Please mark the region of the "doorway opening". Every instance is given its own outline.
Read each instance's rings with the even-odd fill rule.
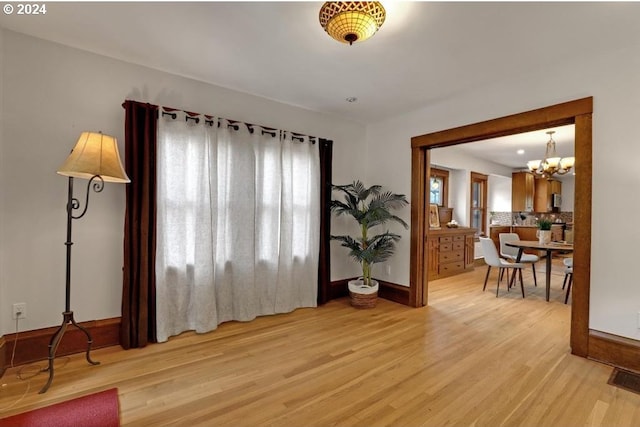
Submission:
[[[428,189],[430,173],[430,149],[450,146],[552,127],[570,124],[575,124],[575,156],[581,160],[576,166],[574,217],[574,262],[586,267],[574,272],[572,296],[570,344],[572,353],[584,357],[588,355],[589,332],[588,328],[590,275],[591,231],[591,209],[592,127],[593,97],[581,99],[478,123],[418,136],[412,138],[411,241],[409,305],[416,307],[427,305],[429,280],[426,242],[429,234],[429,206]]]

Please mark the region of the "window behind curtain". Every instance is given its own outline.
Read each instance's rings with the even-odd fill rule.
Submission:
[[[179,113],[177,119],[161,118],[158,136],[158,238],[156,267],[157,285],[157,335],[160,342],[187,329],[202,333],[215,329],[219,323],[231,320],[247,321],[262,315],[289,312],[300,307],[313,307],[317,305],[320,228],[320,172],[318,148],[305,137],[303,141],[293,140],[289,132],[281,131],[275,136],[259,127],[250,127],[243,124],[233,126],[221,119],[219,127],[184,119]]]
[[[258,215],[256,219],[260,232],[257,236],[257,245],[256,249],[258,260],[262,262],[275,262],[274,257],[280,245],[280,235],[281,229],[278,225],[282,218],[282,209],[290,209],[292,218],[296,219],[291,223],[292,231],[292,255],[300,259],[306,259],[315,248],[310,247],[307,238],[310,224],[309,215],[317,209],[317,168],[315,164],[318,160],[309,153],[317,151],[308,141],[304,143],[288,140],[282,150],[268,145],[281,144],[277,139],[272,141],[263,141],[264,148],[256,158],[258,178],[256,182],[258,189],[256,196],[259,206],[255,208]],[[290,184],[283,188],[283,177]],[[284,204],[282,199],[284,195],[289,195]]]
[[[487,219],[487,205],[488,183],[488,176],[474,172],[471,172],[471,198],[470,209],[471,227],[476,229],[476,235],[485,236],[487,235],[486,225]]]
[[[448,193],[449,171],[432,167],[430,169],[430,204],[435,204],[442,207],[448,207]]]

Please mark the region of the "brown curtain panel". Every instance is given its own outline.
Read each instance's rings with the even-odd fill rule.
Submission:
[[[143,347],[150,342],[156,342],[155,260],[156,240],[156,159],[158,106],[125,100],[125,169],[131,181],[126,190],[126,207],[124,237],[124,252],[122,314],[120,333],[120,343],[124,349]]]
[[[321,210],[320,223],[320,246],[318,272],[318,304],[323,304],[329,301],[330,297],[330,229],[331,217],[330,204],[332,192],[332,149],[333,141],[324,139],[319,140],[321,190],[320,201]]]

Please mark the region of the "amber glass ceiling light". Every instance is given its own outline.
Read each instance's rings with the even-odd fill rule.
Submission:
[[[380,2],[356,1],[352,2],[325,2],[320,10],[319,17],[320,24],[331,37],[338,41],[352,45],[356,41],[360,42],[369,38],[375,34],[385,21],[386,13],[384,8]]]
[[[561,158],[556,155],[556,143],[553,139],[552,136],[555,131],[548,131],[549,139],[547,143],[544,160],[534,160],[527,162],[527,166],[532,173],[541,177],[548,178],[554,174],[563,175],[569,172],[575,163],[575,157],[569,157]]]

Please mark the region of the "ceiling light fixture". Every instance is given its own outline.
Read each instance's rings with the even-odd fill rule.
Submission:
[[[551,136],[556,132],[554,131],[548,131],[549,139],[547,143],[544,160],[533,160],[526,163],[530,171],[536,175],[541,177],[548,178],[554,174],[563,175],[569,172],[575,163],[575,157],[569,157],[561,158],[556,155],[556,143]]]
[[[321,8],[319,14],[319,20],[322,27],[331,37],[340,42],[352,45],[356,41],[360,42],[369,38],[375,34],[385,21],[386,13],[384,8],[380,2],[361,1],[343,2],[325,2]]]

